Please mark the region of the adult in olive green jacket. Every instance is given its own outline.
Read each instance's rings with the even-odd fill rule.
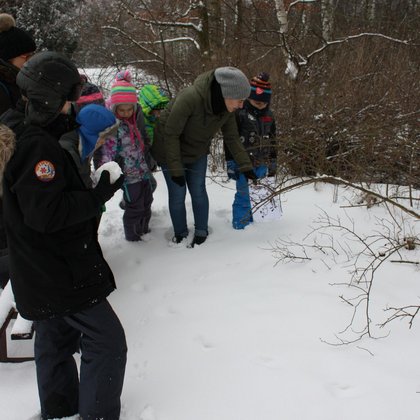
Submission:
[[[205,183],[207,164],[207,158],[211,141],[215,134],[221,130],[225,144],[229,149],[242,172],[250,179],[256,179],[248,156],[240,141],[234,114],[237,108],[242,108],[243,102],[250,94],[250,85],[248,79],[240,70],[233,67],[221,67],[202,74],[188,87],[181,91],[162,113],[155,127],[154,143],[151,151],[154,158],[162,168],[168,188],[170,213],[175,235],[173,241],[180,244],[188,235],[185,204],[186,184],[191,196],[195,225],[194,238],[191,245],[199,245],[206,240],[208,233],[208,218],[209,206]]]

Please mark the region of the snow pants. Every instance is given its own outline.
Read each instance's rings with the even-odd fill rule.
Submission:
[[[128,241],[137,241],[141,240],[141,236],[149,232],[149,224],[151,217],[151,206],[153,201],[152,186],[150,180],[146,179],[139,182],[124,186],[124,193],[125,211],[123,217],[123,223],[125,236]]]
[[[9,279],[9,263],[8,248],[0,250],[0,288],[4,288],[7,283]]]
[[[235,171],[236,175],[236,191],[232,208],[232,225],[234,229],[243,229],[253,221],[248,180],[242,173],[240,173],[237,167]],[[259,180],[267,175],[268,170],[267,166],[263,165],[254,167],[254,171]]]
[[[35,358],[38,386],[41,408],[41,416],[42,420],[74,416],[77,412],[85,420],[119,420],[121,405],[120,401],[125,371],[127,346],[123,328],[107,299],[92,307],[74,314],[59,318],[54,318],[35,322]],[[80,371],[80,379],[73,354],[80,350],[81,354]]]

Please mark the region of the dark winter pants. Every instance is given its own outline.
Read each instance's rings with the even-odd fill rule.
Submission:
[[[238,177],[236,181],[236,188],[237,190],[232,207],[232,224],[233,228],[238,230],[243,229],[249,224],[253,222],[249,188],[248,179],[241,172],[240,174],[238,168]],[[264,165],[254,167],[254,172],[259,180],[267,175],[268,168]]]
[[[4,288],[7,283],[9,279],[9,263],[8,248],[0,250],[0,288]]]
[[[118,420],[120,415],[120,398],[122,390],[125,370],[127,348],[124,331],[120,322],[109,303],[105,300],[97,305],[69,316],[35,322],[35,358],[42,419],[51,419],[71,416],[79,413],[83,420]],[[73,354],[81,349],[80,380]]]
[[[150,180],[143,180],[137,183],[126,185],[124,188],[125,211],[123,217],[124,230],[126,239],[130,241],[139,241],[143,235],[149,232],[149,224],[151,216],[151,207],[153,200],[152,189]]]

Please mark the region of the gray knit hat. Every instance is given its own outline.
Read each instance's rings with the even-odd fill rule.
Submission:
[[[233,99],[242,100],[248,98],[250,94],[251,90],[250,84],[248,79],[242,71],[236,68],[232,67],[220,67],[215,70],[215,75],[216,81],[220,84],[223,97],[226,99]]]

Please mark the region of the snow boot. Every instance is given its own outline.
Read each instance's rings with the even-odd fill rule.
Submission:
[[[190,247],[192,248],[196,245],[200,245],[204,243],[206,241],[207,237],[208,236],[199,236],[195,235],[192,242],[191,241]]]

